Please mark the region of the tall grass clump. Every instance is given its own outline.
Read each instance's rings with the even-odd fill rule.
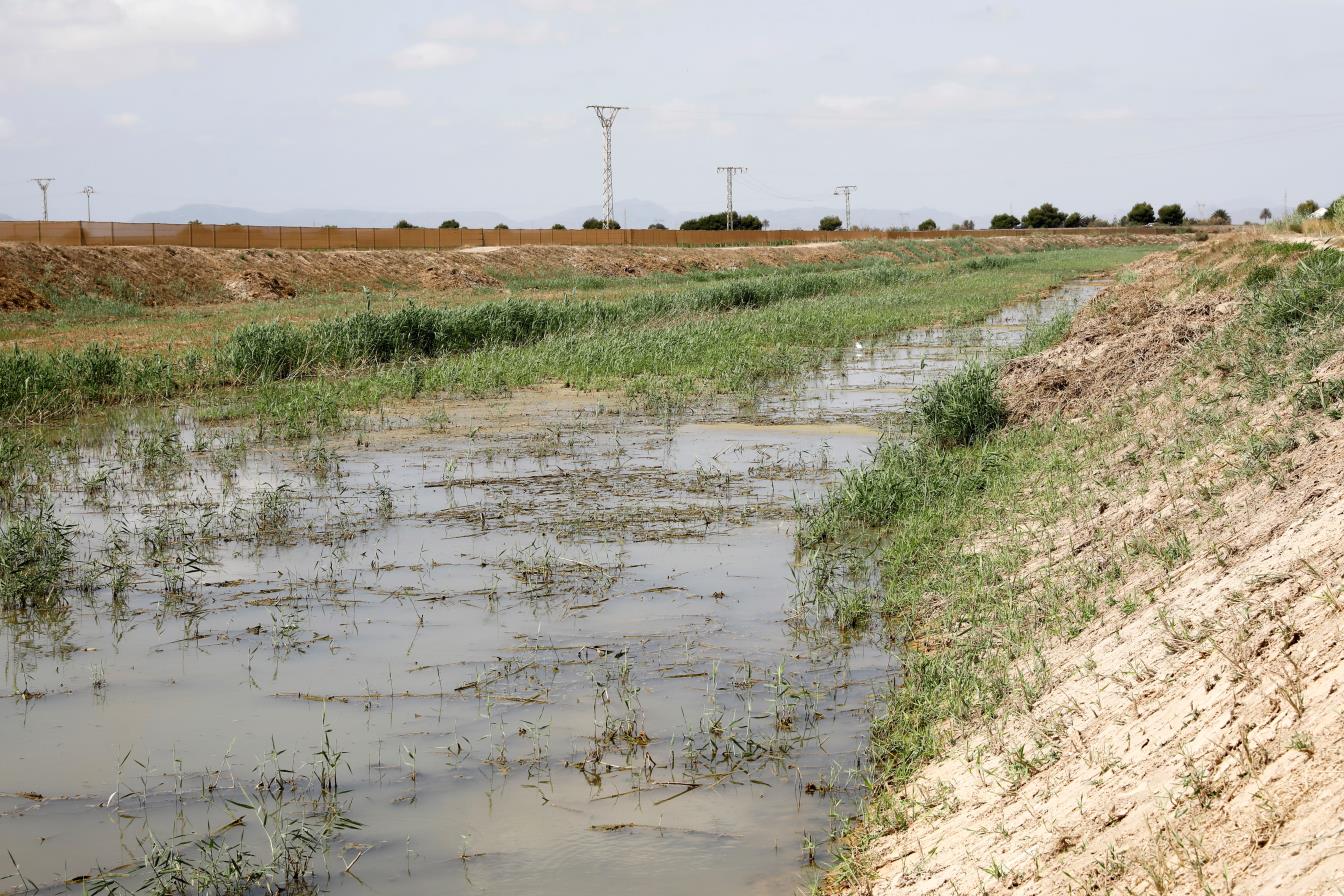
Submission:
[[[1060,313],[1044,323],[1029,327],[1022,343],[1012,354],[1013,357],[1021,357],[1036,354],[1060,343],[1067,336],[1073,320],[1072,313]]]
[[[1089,609],[1068,590],[1037,589],[1012,572],[1024,558],[1019,547],[1009,543],[975,547],[968,543],[986,522],[1020,503],[1024,481],[1067,480],[1075,474],[1077,431],[1064,424],[1006,429],[973,444],[945,446],[925,436],[908,445],[886,443],[867,468],[849,473],[805,524],[801,540],[821,554],[867,542],[873,544],[883,586],[871,609],[887,636],[911,647],[902,655],[903,677],[883,696],[882,708],[873,722],[871,745],[872,768],[883,783],[898,788],[943,752],[952,725],[989,717],[1021,688],[1015,666],[1042,638],[1078,625]]]
[[[222,355],[223,364],[237,375],[257,381],[267,381],[285,379],[307,368],[308,344],[310,340],[293,323],[248,323],[236,329],[225,345]]]
[[[63,605],[65,588],[72,568],[72,527],[54,519],[49,507],[42,507],[35,513],[12,518],[0,533],[0,609],[11,612],[33,609],[48,610]]]
[[[886,263],[839,271],[778,272],[756,277],[708,283],[677,291],[645,291],[619,303],[594,300],[537,302],[509,298],[462,307],[430,308],[414,304],[389,312],[363,312],[302,327],[286,323],[248,324],[236,330],[221,351],[225,368],[237,381],[256,384],[311,374],[324,367],[349,368],[415,358],[427,358],[536,343],[548,337],[589,331],[623,329],[653,321],[700,313],[719,313],[762,308],[790,300],[885,287],[928,276],[896,264]]]
[[[61,416],[83,405],[111,403],[127,399],[152,400],[170,397],[179,390],[181,377],[189,368],[158,356],[129,357],[106,345],[93,343],[80,350],[43,353],[25,351],[17,347],[11,352],[0,353],[0,412],[29,417]]]
[[[1261,290],[1257,297],[1257,305],[1265,323],[1273,330],[1288,329],[1322,314],[1337,317],[1344,313],[1344,252],[1326,249],[1307,254],[1288,272]]]
[[[998,389],[999,371],[997,364],[972,361],[956,373],[925,388],[918,396],[919,415],[929,437],[943,446],[974,444],[1005,424],[1007,413]]]

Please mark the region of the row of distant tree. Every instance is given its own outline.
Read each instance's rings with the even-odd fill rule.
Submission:
[[[1145,202],[1136,203],[1127,214],[1113,221],[1093,215],[1084,215],[1075,211],[1067,214],[1048,201],[1031,209],[1020,219],[1010,213],[1001,213],[993,216],[990,222],[990,229],[1042,228],[1068,228],[1102,226],[1143,226],[1158,223],[1169,226],[1177,226],[1187,223],[1187,214],[1179,203],[1168,204],[1155,209],[1151,203]],[[1216,209],[1204,223],[1215,224],[1231,224],[1231,218],[1224,209]]]
[[[725,212],[718,212],[685,221],[680,226],[680,230],[728,230],[729,215]],[[732,229],[743,230],[761,230],[768,226],[769,222],[754,215],[742,215],[733,211],[732,216]],[[584,221],[581,226],[584,230],[603,229],[603,220],[593,217]],[[459,229],[462,225],[455,219],[447,219],[439,225],[439,229]],[[400,229],[407,229],[416,227],[405,219],[401,219],[394,226]],[[667,230],[666,225],[659,223],[650,224],[648,229]],[[614,220],[607,223],[607,229],[621,229],[621,225]],[[557,223],[552,225],[552,230],[564,230],[569,229],[563,224]],[[505,230],[510,229],[508,224],[498,223],[493,229]],[[836,227],[822,229],[838,229],[838,222]]]
[[[1105,226],[1145,226],[1151,224],[1178,226],[1189,223],[1223,225],[1232,224],[1230,215],[1221,207],[1201,221],[1191,219],[1180,204],[1172,203],[1155,208],[1148,202],[1137,202],[1127,214],[1113,220],[1074,212],[1065,213],[1050,202],[1032,208],[1020,218],[1007,212],[994,215],[989,222],[989,229],[1048,228],[1071,228]],[[728,229],[728,212],[717,212],[684,221],[678,229],[719,231]],[[755,215],[732,212],[732,230],[763,230],[770,223]],[[837,215],[826,215],[819,220],[818,229],[822,231],[837,231],[843,228],[843,221]],[[1298,204],[1295,210],[1296,217],[1306,217],[1318,211],[1322,206],[1309,198]],[[950,225],[949,230],[977,230],[974,220],[967,219]],[[581,229],[603,229],[603,221],[594,216],[582,222]],[[938,230],[940,226],[932,219],[925,219],[915,228],[920,231]],[[462,226],[456,219],[447,219],[438,226],[444,229],[456,229]],[[1267,222],[1274,216],[1266,207],[1259,215],[1261,222]],[[410,228],[414,226],[404,219],[397,222],[396,228]],[[648,229],[667,230],[666,224],[654,223]],[[608,229],[620,229],[619,222],[609,221]],[[493,229],[509,229],[508,224],[498,223]],[[550,229],[565,230],[565,225],[557,223]],[[1331,214],[1340,203],[1338,199],[1331,207]]]

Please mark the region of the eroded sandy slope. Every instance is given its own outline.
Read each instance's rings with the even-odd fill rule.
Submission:
[[[926,769],[900,797],[918,807],[907,830],[881,837],[867,855],[877,894],[986,893],[1240,893],[1327,894],[1344,890],[1344,429],[1329,413],[1305,411],[1288,396],[1255,401],[1230,373],[1236,352],[1200,344],[1238,315],[1246,296],[1233,275],[1246,261],[1227,246],[1151,258],[1081,318],[1064,345],[1015,366],[1005,379],[1018,420],[1057,413],[1101,424],[1114,406],[1132,408],[1112,458],[1079,484],[1079,511],[1036,534],[1041,550],[1022,575],[1059,579],[1065,571],[1095,590],[1099,615],[1081,634],[1022,665],[1023,677],[1040,683],[1038,694],[979,730],[961,732],[945,759]],[[1344,376],[1344,358],[1336,354],[1321,361],[1311,380],[1326,383]],[[1191,287],[1200,270],[1228,271],[1229,286]]]

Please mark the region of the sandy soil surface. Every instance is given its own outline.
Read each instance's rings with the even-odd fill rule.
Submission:
[[[1240,310],[1233,290],[1193,296],[1178,284],[1192,264],[1236,262],[1163,253],[1138,263],[1139,282],[1118,284],[1086,310],[1063,345],[1015,365],[1005,378],[1017,418],[1101,410],[1179,368],[1188,390],[1179,402],[1167,391],[1146,394],[1131,447],[1094,475],[1113,498],[1040,534],[1043,551],[1023,572],[1037,581],[1074,568],[1118,575],[1096,620],[1077,638],[1049,649],[1022,672],[1049,671],[1039,699],[958,738],[945,759],[926,769],[903,795],[924,807],[906,830],[883,837],[869,853],[877,895],[990,893],[1321,894],[1344,892],[1344,559],[1344,422],[1322,414],[1310,420],[1311,436],[1289,443],[1268,476],[1238,476],[1243,455],[1214,447],[1140,474],[1134,461],[1177,451],[1191,402],[1209,401],[1218,371],[1180,365],[1193,342]],[[1232,398],[1226,428],[1267,426],[1292,416],[1287,402],[1239,405]],[[1188,546],[1165,562],[1113,563],[1117,546],[1170,543],[1178,537]],[[1336,354],[1316,371],[1322,379],[1344,375],[1344,358]]]
[[[299,291],[320,292],[355,290],[362,286],[437,291],[501,286],[499,275],[537,276],[577,273],[616,278],[640,277],[652,274],[853,260],[857,250],[839,243],[773,247],[677,248],[526,246],[494,248],[490,252],[397,250],[377,251],[220,250],[173,247],[54,247],[25,243],[0,243],[0,311],[48,308],[44,293],[48,288],[58,293],[125,293],[144,304],[165,305],[186,302],[225,302],[281,298]],[[1072,235],[1053,233],[1040,236],[982,238],[979,243],[991,253],[1055,246],[1145,242],[1143,235]],[[902,258],[907,250],[892,248]]]

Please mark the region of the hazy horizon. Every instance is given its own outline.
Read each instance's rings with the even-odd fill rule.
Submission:
[[[1188,211],[1291,205],[1309,196],[1325,203],[1344,190],[1338,167],[1344,124],[1337,97],[1344,70],[1337,52],[1310,49],[1312,38],[1344,32],[1344,1],[1284,0],[1270,8],[1247,2],[1132,3],[1104,8],[1059,2],[944,4],[911,17],[893,4],[816,5],[592,0],[515,0],[489,6],[408,1],[392,15],[348,2],[304,0],[0,0],[0,213],[38,218],[42,200],[30,177],[51,176],[51,218],[83,218],[85,184],[95,187],[94,218],[124,220],[152,210],[205,202],[274,211],[298,208],[370,209],[386,213],[485,208],[522,220],[601,201],[601,134],[588,103],[628,104],[614,126],[616,198],[708,212],[723,206],[722,164],[748,165],[734,187],[739,210],[837,206],[835,184],[856,183],[855,205],[875,209],[943,208],[973,216],[1050,201],[1069,210],[1112,216],[1137,200],[1184,203]]]

